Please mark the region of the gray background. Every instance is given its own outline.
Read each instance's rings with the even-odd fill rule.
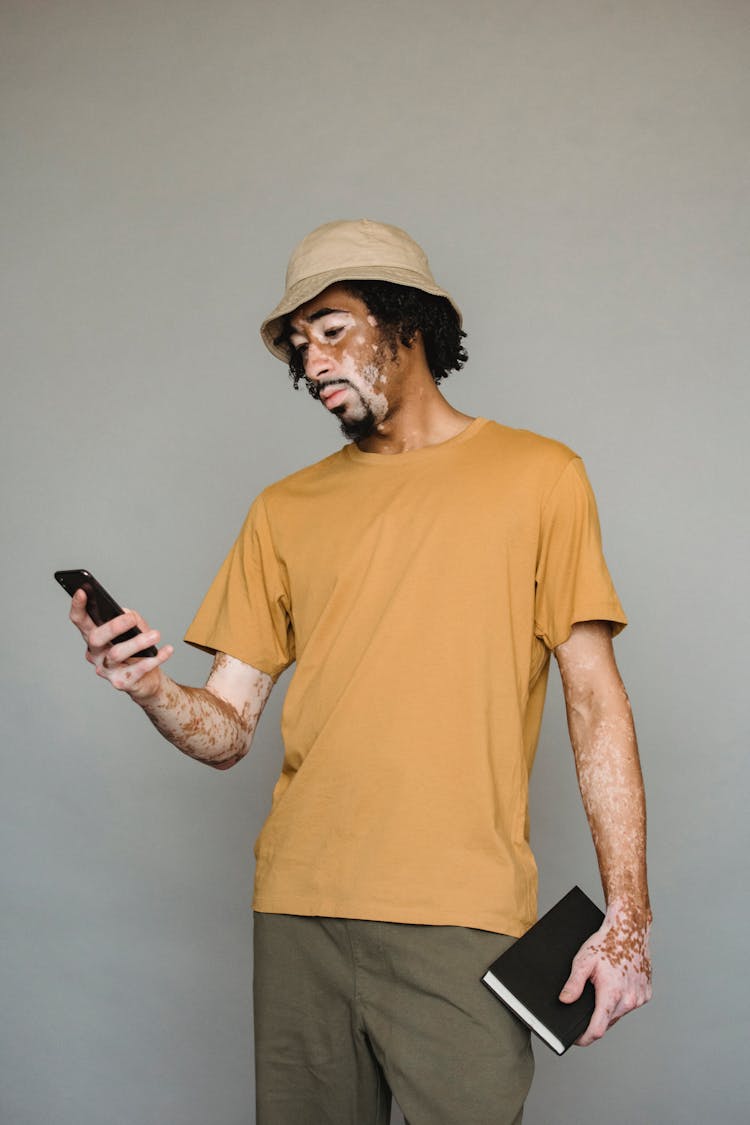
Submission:
[[[5,278],[2,417],[3,557],[2,995],[0,1116],[4,1125],[238,1125],[252,1121],[250,982],[252,849],[280,762],[279,687],[266,710],[251,758],[225,775],[191,763],[160,740],[129,701],[94,680],[51,575],[54,568],[85,565],[177,642],[259,489],[342,444],[337,428],[261,347],[256,327],[280,294],[288,251],[312,227],[331,218],[369,216],[404,225],[427,247],[435,273],[465,307],[471,361],[444,389],[458,408],[561,438],[583,455],[599,498],[607,556],[631,622],[616,650],[635,708],[649,793],[656,999],[595,1047],[558,1059],[540,1045],[528,1124],[745,1122],[747,1105],[747,833],[743,672],[747,569],[745,443],[747,401],[749,4],[737,1],[379,3],[137,0],[6,2],[2,3],[3,227]],[[576,786],[555,670],[533,785],[533,830],[545,909],[576,880],[598,896],[596,867]],[[209,660],[180,644],[169,669],[179,680],[203,682]]]

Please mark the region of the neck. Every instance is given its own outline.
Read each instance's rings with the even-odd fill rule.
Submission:
[[[473,420],[472,416],[464,414],[452,407],[438,389],[426,364],[419,364],[410,372],[397,398],[389,404],[388,412],[372,433],[356,444],[364,452],[391,455],[412,451],[449,440],[467,427]]]

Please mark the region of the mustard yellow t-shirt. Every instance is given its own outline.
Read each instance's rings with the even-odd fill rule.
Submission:
[[[627,623],[603,558],[595,503],[581,460],[565,446],[534,434],[476,418],[463,432],[445,443],[398,455],[367,454],[353,444],[269,487],[253,503],[245,524],[185,637],[191,644],[225,652],[275,677],[296,660],[283,711],[284,759],[271,810],[256,845],[256,911],[468,926],[520,936],[536,917],[536,867],[528,842],[527,784],[539,734],[551,650],[567,638],[575,621],[606,619],[617,632]]]

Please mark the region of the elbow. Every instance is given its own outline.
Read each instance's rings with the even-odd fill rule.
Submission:
[[[233,732],[233,736],[224,746],[221,751],[223,757],[211,759],[203,758],[204,763],[215,769],[224,770],[230,769],[243,759],[249,751],[255,728],[255,724],[241,723],[238,718],[239,725]]]
[[[229,770],[241,761],[248,752],[246,748],[227,757],[217,760],[208,760],[204,763],[215,769],[220,770]]]
[[[241,757],[237,756],[232,758],[221,761],[210,761],[205,764],[209,765],[212,768],[218,770],[227,770],[236,765],[239,761]]]

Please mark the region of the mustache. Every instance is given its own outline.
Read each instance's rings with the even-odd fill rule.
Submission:
[[[333,379],[317,383],[312,380],[306,378],[306,384],[308,392],[314,399],[318,400],[322,391],[330,387],[341,386],[347,386],[352,387],[351,381],[344,379]]]

